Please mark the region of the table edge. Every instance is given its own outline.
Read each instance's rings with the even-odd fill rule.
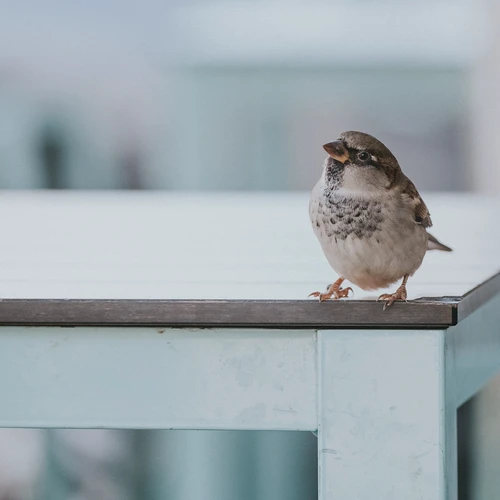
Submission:
[[[398,328],[405,327],[428,328],[435,327],[444,328],[456,323],[456,302],[425,301],[426,307],[419,301],[395,304],[383,311],[383,303],[374,301],[333,301],[321,303],[311,300],[111,300],[4,299],[0,301],[0,326],[131,326],[225,328],[323,329],[340,328]]]
[[[498,272],[482,283],[472,289],[462,296],[457,309],[457,323],[465,319],[500,293],[500,272]]]
[[[396,303],[383,311],[383,303],[372,300],[357,300],[318,302],[313,300],[193,300],[171,299],[167,300],[151,299],[140,300],[130,299],[0,299],[0,326],[128,326],[216,328],[322,329],[355,328],[411,328],[416,329],[445,328],[455,325],[474,312],[500,292],[500,272],[462,296],[442,297],[424,297],[404,303]]]

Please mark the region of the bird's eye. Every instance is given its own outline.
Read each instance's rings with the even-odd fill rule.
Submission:
[[[366,151],[362,151],[358,153],[357,158],[361,161],[367,161],[370,157],[370,156]]]

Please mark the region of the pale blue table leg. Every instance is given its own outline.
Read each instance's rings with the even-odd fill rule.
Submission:
[[[456,428],[456,403],[446,394],[455,394],[452,385],[451,367],[446,364],[446,333],[442,330],[370,330],[350,331],[337,330],[318,332],[319,367],[319,422],[318,439],[320,500],[422,500],[457,500]]]

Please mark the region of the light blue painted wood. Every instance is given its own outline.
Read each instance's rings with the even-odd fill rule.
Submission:
[[[455,381],[454,389],[456,393],[456,403],[458,407],[479,391],[500,369],[500,333],[499,329],[500,303],[500,296],[495,298],[479,308],[476,312],[454,327],[449,328],[446,335],[450,361],[453,371],[450,375]]]
[[[0,327],[0,363],[3,375],[0,379],[0,393],[3,403],[0,409],[0,425],[8,427],[159,428],[196,429],[257,429],[312,430],[316,428],[316,372],[315,331],[219,330],[169,330],[150,328],[74,328]]]
[[[447,405],[445,387],[445,336],[443,331],[402,331],[394,330],[362,331],[337,330],[319,332],[319,420],[318,439],[320,500],[352,499],[367,500],[375,494],[378,499],[387,500],[403,498],[407,500],[456,500],[456,459],[452,454],[456,446],[455,405]]]
[[[498,314],[497,298],[466,321],[479,327],[467,339],[467,350],[461,354],[464,336],[471,330],[456,327],[446,331],[348,330],[322,331],[317,334],[307,331],[282,332],[261,330],[159,331],[153,328],[82,328],[0,327],[0,361],[4,375],[0,381],[0,393],[4,402],[0,411],[1,426],[265,429],[319,430],[320,498],[367,498],[376,488],[386,499],[394,498],[456,500],[456,409],[465,395],[478,390],[499,367],[500,361],[494,354],[497,341],[492,321]],[[212,481],[223,462],[206,460],[207,456],[245,448],[238,441],[218,440],[217,433],[208,433],[203,441],[194,434],[177,435],[168,453],[173,468],[197,453],[207,482],[202,482],[214,495],[228,495],[232,488]],[[282,438],[274,436],[253,449],[251,455],[270,466],[266,477],[280,477],[279,468],[272,467],[272,441]],[[465,354],[479,350],[487,338],[492,355],[487,364],[477,357],[474,365],[463,362]],[[202,486],[186,483],[175,486],[182,491]],[[239,456],[237,470],[250,457]],[[474,384],[463,386],[468,372]],[[485,367],[479,381],[477,365]],[[282,487],[276,483],[273,490],[281,491]],[[320,394],[318,407],[316,397],[317,387]]]

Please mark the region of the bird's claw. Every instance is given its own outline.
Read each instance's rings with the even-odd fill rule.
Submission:
[[[334,298],[337,299],[343,298],[345,297],[349,297],[349,292],[352,292],[354,295],[354,292],[352,288],[350,287],[345,287],[347,288],[342,288],[338,290],[334,293]]]
[[[384,300],[385,302],[383,309],[384,310],[388,307],[392,305],[395,301],[407,301],[407,296],[406,289],[400,287],[395,293],[391,294],[383,294],[378,297],[377,301]]]
[[[331,299],[331,298],[335,299],[339,299],[344,298],[349,296],[349,291],[354,293],[351,287],[345,288],[340,288],[331,292],[322,293],[318,291],[310,293],[307,297],[318,297],[320,302]]]

